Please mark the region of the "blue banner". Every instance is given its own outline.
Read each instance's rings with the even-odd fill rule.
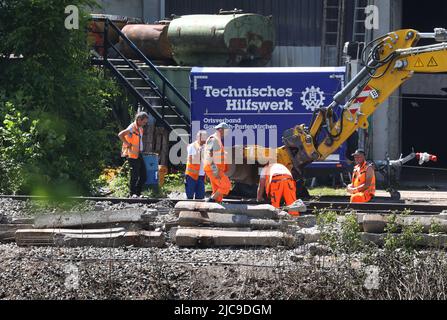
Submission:
[[[234,141],[235,144],[255,144],[268,147],[277,147],[282,145],[282,135],[285,130],[300,124],[309,125],[314,110],[321,107],[328,106],[333,100],[333,96],[344,87],[345,67],[265,68],[204,68],[194,67],[191,72],[191,119],[193,123],[200,123],[200,129],[210,130],[220,122],[226,122],[234,131],[240,130],[243,136],[242,140]],[[324,165],[336,165],[344,161],[344,146],[326,160]],[[254,131],[256,135],[246,133]]]

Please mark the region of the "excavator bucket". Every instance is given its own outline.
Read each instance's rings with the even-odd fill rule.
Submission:
[[[307,133],[306,127],[304,125],[300,125],[293,128],[289,129],[284,132],[283,137],[284,146],[288,153],[293,166],[298,172],[301,176],[303,170],[305,166],[311,163],[319,158],[319,154],[315,149],[313,139],[311,135]]]

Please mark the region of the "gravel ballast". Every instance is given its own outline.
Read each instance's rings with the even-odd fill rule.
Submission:
[[[50,247],[19,247],[14,243],[0,245],[0,299],[207,299],[272,298],[280,288],[277,277],[287,267],[296,263],[291,258],[295,251],[282,248],[246,249],[225,248],[209,249],[178,248],[169,241],[166,248],[136,248],[132,247],[114,248],[96,248],[92,247],[74,248]],[[162,230],[164,223],[174,221],[173,203],[167,199],[152,205],[102,202],[97,203],[88,201],[58,208],[41,203],[8,199],[0,199],[0,216],[4,222],[14,219],[64,211],[117,210],[135,208],[157,209],[158,213],[155,225]],[[258,286],[247,286],[246,282],[252,278],[258,279],[261,287],[268,284],[271,290],[259,290]]]

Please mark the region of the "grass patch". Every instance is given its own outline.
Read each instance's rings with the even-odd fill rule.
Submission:
[[[339,188],[321,187],[317,187],[319,188],[315,188],[309,189],[309,191],[310,195],[314,197],[323,196],[348,196],[348,194],[344,188]]]

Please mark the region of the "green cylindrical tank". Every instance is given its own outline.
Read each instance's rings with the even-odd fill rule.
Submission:
[[[271,18],[256,14],[235,14],[201,15],[187,15],[176,18],[171,21],[168,31],[168,39],[172,47],[173,57],[177,64],[188,66],[264,66],[270,61],[274,46],[274,29]]]

